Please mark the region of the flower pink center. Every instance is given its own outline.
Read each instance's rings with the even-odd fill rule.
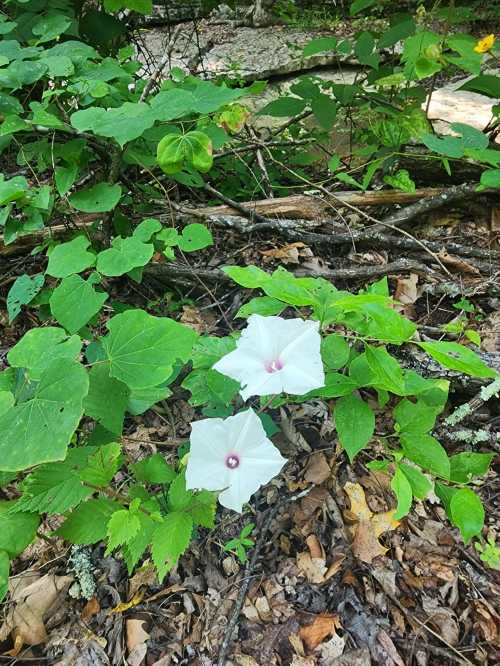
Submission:
[[[285,366],[284,365],[280,358],[278,358],[271,361],[267,362],[266,361],[265,368],[268,373],[273,373],[281,370]]]
[[[225,461],[225,465],[230,469],[236,469],[240,464],[240,459],[238,455],[234,453],[231,453],[226,456]]]

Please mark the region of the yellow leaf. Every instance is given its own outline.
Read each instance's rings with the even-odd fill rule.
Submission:
[[[110,611],[110,613],[122,613],[136,606],[142,602],[144,594],[141,590],[133,596],[131,600],[127,602],[123,602],[119,604]]]
[[[492,48],[495,42],[495,34],[489,34],[482,39],[478,41],[475,47],[474,46],[474,51],[478,53],[485,53],[489,52]]]

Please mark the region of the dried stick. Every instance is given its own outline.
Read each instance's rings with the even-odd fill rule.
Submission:
[[[182,24],[179,24],[174,30],[166,46],[165,53],[156,67],[152,75],[145,85],[140,97],[139,102],[143,102],[153,87],[158,81],[165,66],[169,63],[172,49],[182,28]]]
[[[251,557],[246,564],[242,583],[233,607],[230,619],[226,627],[224,635],[218,655],[217,666],[225,666],[227,655],[233,634],[250,585],[251,575],[266,539],[271,524],[281,506],[286,502],[293,501],[305,496],[311,491],[309,489],[287,497],[278,500],[274,506],[270,508],[264,522],[257,542]]]

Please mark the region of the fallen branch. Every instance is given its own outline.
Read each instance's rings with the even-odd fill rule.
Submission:
[[[444,206],[456,203],[472,197],[484,194],[487,190],[479,191],[477,189],[478,183],[464,183],[464,184],[453,186],[430,197],[417,201],[413,204],[396,211],[383,219],[383,223],[395,226],[399,226],[407,222]]]
[[[322,277],[333,280],[348,280],[369,279],[402,272],[409,271],[420,274],[436,276],[436,273],[426,266],[417,262],[406,259],[401,259],[382,265],[371,265],[325,270],[320,272],[303,269],[299,269],[295,272],[295,276]],[[176,263],[155,263],[146,267],[144,273],[147,276],[160,282],[179,282],[185,284],[199,283],[199,279],[212,283],[234,284],[230,277],[220,269],[212,269],[188,266]]]

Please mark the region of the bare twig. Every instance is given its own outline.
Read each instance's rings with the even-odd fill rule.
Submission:
[[[165,66],[169,63],[172,50],[176,40],[182,28],[182,24],[179,24],[174,30],[166,46],[164,54],[144,88],[140,97],[139,102],[143,102],[152,89],[157,83]]]
[[[243,577],[243,581],[234,604],[229,622],[228,622],[220,648],[217,662],[217,666],[225,666],[228,652],[231,642],[233,633],[238,621],[239,616],[244,603],[251,579],[252,574],[263,546],[266,541],[269,529],[273,520],[284,503],[295,501],[308,494],[310,489],[279,499],[273,507],[269,509],[261,529],[258,540],[252,554],[251,558],[247,561]]]

